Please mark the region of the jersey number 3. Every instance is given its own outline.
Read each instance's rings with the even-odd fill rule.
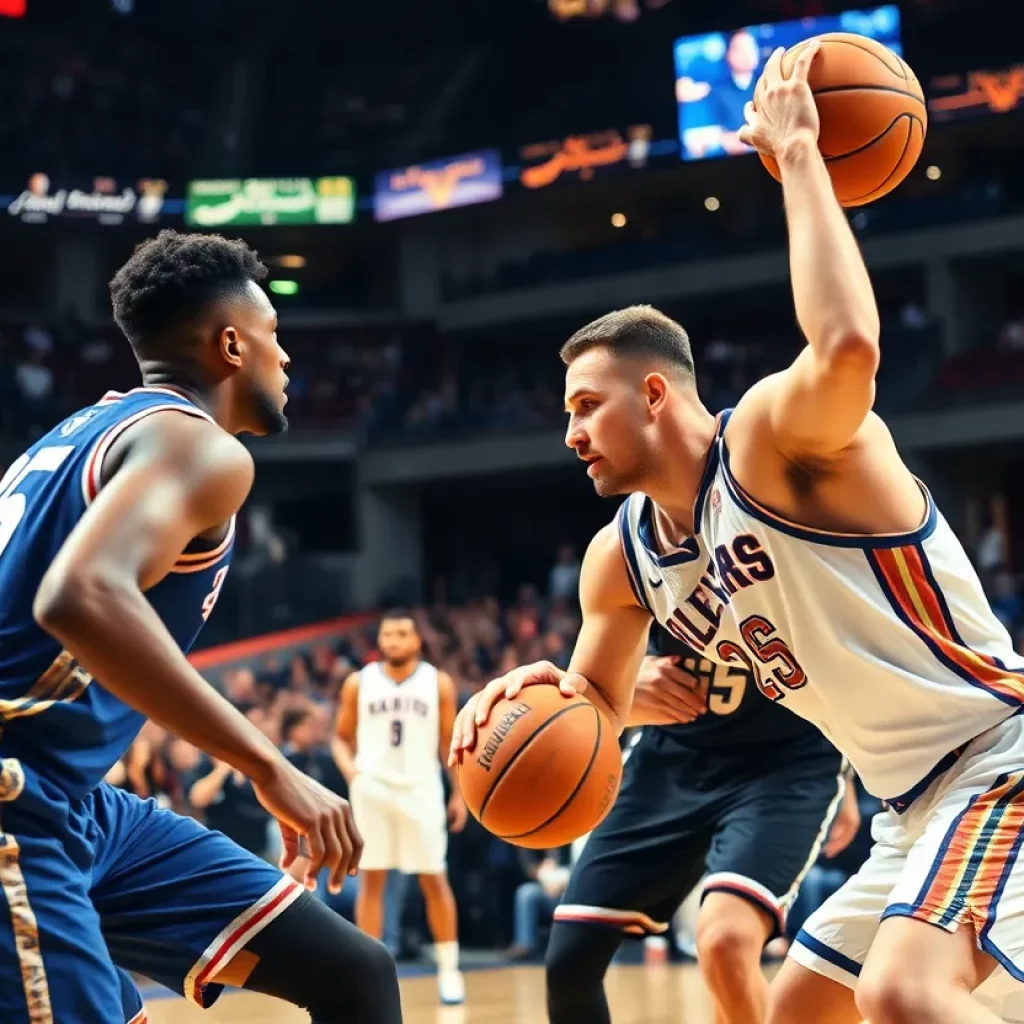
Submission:
[[[73,446],[52,446],[41,449],[31,456],[26,454],[19,457],[10,467],[0,482],[0,556],[10,542],[25,513],[27,503],[25,494],[17,491],[31,473],[51,473],[57,470],[74,450]]]

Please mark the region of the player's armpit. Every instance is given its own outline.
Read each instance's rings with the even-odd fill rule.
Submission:
[[[632,594],[616,529],[613,523],[600,531],[591,542],[583,561],[580,579],[580,598],[583,620],[568,671],[582,675],[590,684],[584,694],[605,711],[620,731],[624,727],[632,701],[638,670],[646,649],[651,622],[649,613],[637,605]]]

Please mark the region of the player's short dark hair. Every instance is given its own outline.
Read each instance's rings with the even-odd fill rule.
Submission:
[[[213,234],[186,234],[167,229],[139,245],[110,282],[114,318],[138,355],[146,355],[156,343],[163,342],[181,326],[193,320],[212,302],[243,290],[250,281],[261,282],[269,273],[254,251],[241,239],[230,240]]]
[[[414,631],[418,633],[418,629],[414,615],[410,609],[402,607],[394,607],[385,611],[381,616],[381,625],[386,621],[404,620],[408,620],[413,623]]]
[[[667,362],[680,371],[692,377],[694,373],[694,364],[688,335],[682,327],[669,317],[648,305],[635,305],[606,314],[577,331],[561,348],[560,357],[567,367],[580,356],[591,349],[605,347],[617,356],[653,357]]]

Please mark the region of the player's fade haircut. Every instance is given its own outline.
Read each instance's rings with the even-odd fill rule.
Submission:
[[[186,234],[165,228],[157,236],[142,242],[110,282],[114,318],[139,357],[145,357],[158,349],[182,327],[192,321],[212,302],[244,290],[249,281],[260,283],[269,273],[254,251],[242,240],[229,240],[213,234]]]
[[[407,620],[413,624],[414,632],[419,633],[415,618],[411,610],[403,607],[393,607],[386,610],[381,616],[380,620],[381,624],[388,621]]]
[[[688,335],[682,327],[669,317],[648,305],[635,305],[603,315],[579,330],[561,347],[560,356],[564,364],[568,366],[586,352],[599,347],[607,348],[614,356],[655,358],[665,361],[687,376],[694,377],[694,364]]]

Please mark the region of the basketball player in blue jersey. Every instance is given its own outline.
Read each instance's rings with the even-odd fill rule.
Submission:
[[[466,756],[497,697],[535,683],[582,691],[620,728],[625,723],[652,619],[718,663],[747,666],[763,694],[814,723],[850,761],[868,791],[889,805],[873,822],[874,848],[864,867],[805,923],[774,983],[767,1016],[771,1024],[994,1024],[999,1019],[970,995],[998,967],[1024,982],[1024,714],[1024,662],[990,608],[969,558],[925,488],[904,465],[886,427],[872,411],[880,353],[878,313],[869,277],[818,148],[818,112],[806,79],[818,45],[803,49],[788,80],[781,72],[781,50],[771,55],[740,137],[780,164],[796,315],[807,344],[790,367],[755,384],[732,411],[715,418],[698,398],[688,337],[680,326],[647,306],[614,312],[581,329],[564,347],[568,443],[583,461],[599,495],[628,495],[615,521],[596,535],[584,559],[579,589],[584,618],[568,675],[545,663],[519,668],[474,696],[457,718],[451,757]]]
[[[138,994],[125,971],[145,974],[207,1007],[227,983],[274,995],[307,1009],[315,1022],[399,1022],[401,1015],[394,963],[384,947],[357,931],[284,874],[214,832],[100,781],[150,719],[251,778],[261,804],[280,822],[287,866],[301,851],[309,855],[308,886],[325,866],[335,890],[357,867],[361,844],[347,803],[295,769],[267,739],[197,674],[184,657],[214,606],[228,570],[236,515],[253,481],[252,459],[233,434],[267,435],[284,429],[288,358],[276,338],[276,314],[259,284],[267,272],[244,242],[166,231],[141,245],[111,283],[114,315],[137,355],[144,385],[125,394],[111,393],[57,425],[12,465],[0,483],[0,1016],[4,1024],[103,1024],[146,1019]]]
[[[602,988],[603,976],[625,935],[663,934],[681,903],[703,878],[697,933],[698,962],[721,1024],[747,1024],[764,1020],[769,988],[760,966],[765,943],[784,932],[785,920],[804,876],[828,838],[831,855],[851,841],[860,825],[856,799],[843,801],[843,814],[830,838],[829,831],[847,787],[841,757],[816,728],[759,695],[752,675],[744,666],[714,664],[661,628],[653,638],[659,654],[644,659],[627,724],[644,726],[627,756],[621,790],[609,815],[588,838],[555,915],[546,958],[549,1019],[555,1024],[598,1024],[611,1020]]]

